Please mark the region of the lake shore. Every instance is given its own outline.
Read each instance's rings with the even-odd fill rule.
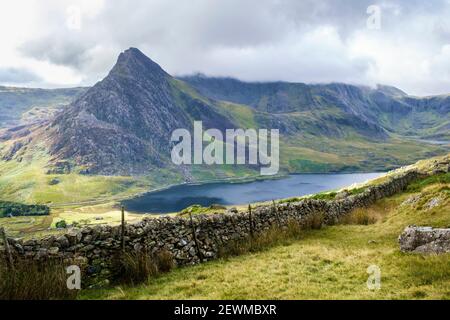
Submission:
[[[215,204],[229,206],[282,199],[338,189],[367,181],[378,177],[384,173],[329,173],[327,174],[296,174],[279,177],[275,179],[267,179],[232,181],[216,181],[205,183],[192,183],[173,186],[156,191],[148,192],[140,196],[120,202],[128,211],[136,213],[161,214],[177,212],[193,205],[209,206]]]

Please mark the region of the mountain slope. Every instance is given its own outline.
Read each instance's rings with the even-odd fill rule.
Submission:
[[[28,118],[44,115],[53,109],[58,109],[62,106],[70,103],[79,95],[86,91],[86,88],[52,89],[51,90],[45,89],[17,88],[0,86],[0,127],[11,126],[18,125],[25,116]]]
[[[131,48],[120,55],[116,64],[107,77],[90,89],[78,99],[64,112],[58,115],[51,125],[52,139],[51,154],[61,159],[75,159],[78,165],[87,166],[87,173],[115,174],[119,173],[130,174],[144,173],[154,167],[165,167],[169,161],[170,134],[177,128],[191,129],[192,119],[205,120],[205,126],[223,128],[231,125],[230,121],[216,111],[212,105],[200,100],[193,99],[173,85],[173,78],[138,50]]]
[[[417,98],[409,96],[396,88],[380,86],[376,89],[342,84],[312,85],[289,83],[246,83],[232,79],[197,77],[174,78],[137,49],[132,48],[122,53],[106,78],[84,92],[72,103],[44,120],[25,125],[0,130],[0,198],[25,202],[58,202],[85,201],[102,197],[116,197],[182,182],[210,181],[214,179],[254,178],[260,172],[256,166],[208,165],[175,166],[170,159],[171,144],[170,137],[174,130],[180,128],[191,130],[194,120],[202,120],[204,129],[215,128],[221,130],[243,128],[280,129],[280,173],[382,171],[410,163],[417,160],[448,152],[449,146],[429,144],[419,140],[428,137],[444,137],[449,124],[448,101],[446,97]],[[81,194],[77,189],[82,184],[89,184],[89,190]]]
[[[446,130],[449,126],[450,96],[441,96],[421,98],[409,96],[397,88],[379,85],[376,89],[339,83],[310,85],[299,83],[276,82],[270,83],[249,83],[230,78],[211,78],[201,75],[194,75],[180,78],[194,87],[202,94],[210,98],[248,105],[258,111],[280,114],[296,112],[315,111],[321,113],[334,109],[355,127],[368,127],[360,133],[371,137],[375,133],[377,138],[383,138],[383,132],[382,128],[390,132],[404,135],[419,136],[439,135],[446,136]]]

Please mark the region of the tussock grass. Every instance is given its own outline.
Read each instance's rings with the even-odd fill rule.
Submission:
[[[53,259],[40,261],[30,260],[15,260],[12,268],[6,264],[5,260],[1,256],[0,265],[0,300],[62,300],[75,299],[78,294],[78,290],[69,290],[67,287],[67,280],[69,276],[66,272],[66,265],[61,260]]]
[[[151,277],[153,277],[163,273],[169,272],[174,266],[174,261],[170,252],[166,250],[162,250],[154,254],[151,253],[146,250],[139,250],[141,251],[127,252],[123,252],[112,258],[112,279],[115,284],[137,285],[146,281]]]
[[[324,223],[324,213],[320,212],[310,214],[304,217],[304,218],[301,225],[304,230],[310,230],[308,229],[316,230],[321,229]]]
[[[376,223],[380,216],[375,210],[368,208],[357,208],[348,214],[342,217],[339,222],[340,224],[355,225],[368,225]]]

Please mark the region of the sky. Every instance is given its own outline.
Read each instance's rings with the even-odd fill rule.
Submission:
[[[281,81],[315,83],[341,82],[373,86],[377,84],[393,85],[412,95],[450,94],[450,0],[383,0],[192,0],[188,1],[170,0],[16,0],[0,2],[0,85],[53,88],[58,87],[89,86],[105,77],[116,61],[119,53],[130,47],[137,47],[172,75],[183,75],[201,73],[212,76],[230,76],[246,81]]]

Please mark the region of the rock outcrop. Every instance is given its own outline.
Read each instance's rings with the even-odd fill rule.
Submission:
[[[399,237],[400,248],[404,252],[410,252],[427,254],[428,253],[434,253],[438,254],[443,253],[450,253],[450,228],[444,229],[435,229],[431,227],[419,227],[412,225],[414,226],[408,226]]]
[[[150,169],[170,166],[170,138],[173,131],[178,128],[191,129],[194,120],[202,120],[205,127],[222,129],[235,127],[231,121],[216,110],[214,105],[205,99],[196,99],[177,85],[177,81],[168,74],[157,64],[137,49],[131,48],[120,54],[116,64],[105,79],[95,85],[57,116],[50,126],[49,134],[51,143],[51,154],[58,160],[74,161],[78,165],[86,168],[82,173],[91,174],[123,175],[148,174]]]

